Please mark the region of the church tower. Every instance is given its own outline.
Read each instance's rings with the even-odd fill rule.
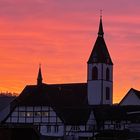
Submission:
[[[87,63],[88,69],[87,75],[88,91],[88,104],[91,105],[102,105],[107,104],[111,105],[112,104],[113,92],[113,64],[109,53],[104,39],[104,34],[102,21],[102,17],[101,15],[100,19],[98,35],[92,51],[88,61]]]

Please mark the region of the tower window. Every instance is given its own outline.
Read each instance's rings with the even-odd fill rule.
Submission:
[[[108,87],[106,87],[106,100],[109,100],[110,98],[110,88]]]
[[[106,80],[109,81],[110,79],[110,72],[108,67],[106,70]]]
[[[92,80],[97,80],[98,78],[98,71],[97,67],[93,67],[92,70]]]

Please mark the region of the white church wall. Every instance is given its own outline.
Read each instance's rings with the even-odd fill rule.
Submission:
[[[88,101],[89,105],[107,104],[112,104],[113,100],[113,94],[112,96],[113,92],[113,66],[111,65],[99,63],[95,63],[93,64],[88,64]],[[92,71],[93,67],[97,67],[98,71],[98,79],[94,79],[93,81],[92,76]],[[109,99],[106,98],[106,89],[108,86],[110,93]],[[106,79],[106,71],[108,67],[109,71],[109,80]]]
[[[97,67],[98,71],[98,79],[101,79],[101,74],[102,68],[101,64],[96,63],[94,64],[88,64],[88,81],[92,80],[92,69],[93,67]]]
[[[107,81],[103,83],[103,104],[112,104],[113,97],[113,93],[112,95],[113,92],[113,89],[112,82],[108,81]],[[110,91],[110,98],[108,99],[106,99],[106,88],[109,87]]]
[[[111,65],[106,64],[102,64],[103,66],[103,79],[106,80],[106,69],[108,68],[110,73],[109,78],[110,76],[110,81],[113,81],[113,66]]]
[[[101,87],[100,84],[101,86],[101,81],[94,80],[96,81],[89,81],[88,84],[88,101],[89,105],[97,105],[101,103],[101,93],[100,95],[101,91]]]

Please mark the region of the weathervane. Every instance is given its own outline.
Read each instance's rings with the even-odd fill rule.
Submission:
[[[41,68],[41,63],[39,63],[39,68]]]
[[[102,8],[100,11],[100,18],[102,18]]]

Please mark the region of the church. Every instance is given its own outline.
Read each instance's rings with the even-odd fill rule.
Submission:
[[[11,102],[9,112],[3,118],[2,123],[14,126],[27,126],[31,125],[40,133],[41,137],[45,139],[49,137],[57,139],[64,139],[76,140],[84,138],[85,139],[93,138],[97,133],[103,130],[123,130],[136,131],[140,132],[140,106],[139,108],[140,102],[134,103],[135,100],[131,102],[133,106],[128,106],[131,99],[131,95],[126,95],[119,105],[113,105],[113,63],[105,42],[104,35],[103,25],[102,21],[102,17],[100,17],[99,27],[98,32],[97,38],[94,45],[91,53],[87,62],[87,83],[77,83],[55,84],[51,84],[43,83],[43,79],[41,70],[41,66],[39,68],[36,85],[27,85],[23,90],[20,95]],[[138,97],[140,101],[140,91],[132,89],[129,93],[134,92],[134,96]]]

